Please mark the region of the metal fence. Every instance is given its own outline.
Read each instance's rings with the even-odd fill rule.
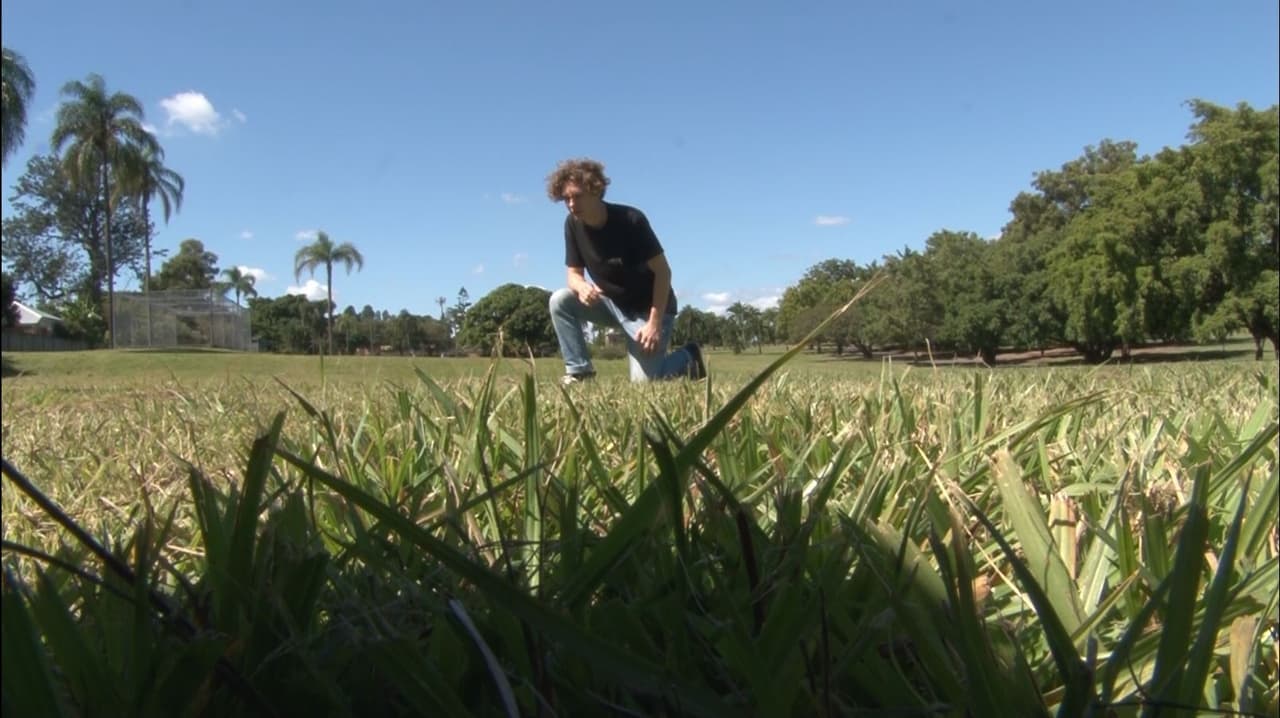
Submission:
[[[254,348],[251,336],[249,309],[238,305],[214,290],[172,290],[143,293],[117,293],[115,297],[115,344],[117,348],[145,348],[208,347],[247,351]]]

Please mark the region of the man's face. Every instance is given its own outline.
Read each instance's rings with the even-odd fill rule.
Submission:
[[[590,191],[573,182],[569,182],[564,186],[562,197],[569,212],[576,217],[580,218],[586,213],[593,213],[599,206],[602,200],[599,194]]]

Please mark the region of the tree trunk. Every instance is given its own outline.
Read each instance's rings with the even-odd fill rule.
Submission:
[[[1077,349],[1081,354],[1087,364],[1099,364],[1111,357],[1114,347],[1107,344],[1084,344],[1077,345]]]
[[[332,355],[333,344],[332,339],[333,317],[332,284],[332,264],[327,261],[326,266],[327,318],[327,350],[328,354]]]
[[[107,328],[109,339],[109,348],[116,349],[116,336],[114,330],[114,270],[111,241],[111,219],[112,211],[109,178],[109,167],[105,159],[102,165],[102,185],[105,203],[104,242],[108,288]]]
[[[153,345],[152,310],[149,293],[150,289],[151,267],[151,230],[149,220],[149,208],[145,200],[143,204],[144,224],[146,232],[146,239],[144,247],[145,254],[144,301],[146,309],[147,333],[147,345],[150,349]]]

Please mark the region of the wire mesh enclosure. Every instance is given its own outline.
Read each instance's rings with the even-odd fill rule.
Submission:
[[[116,294],[114,323],[117,348],[161,348],[200,347],[252,351],[255,347],[251,339],[250,312],[214,290],[185,290],[153,291],[148,294],[133,292]]]

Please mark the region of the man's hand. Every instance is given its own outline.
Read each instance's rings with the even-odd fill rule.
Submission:
[[[595,304],[603,294],[598,287],[590,283],[583,283],[577,291],[577,295],[579,299],[584,305],[591,306]]]
[[[661,324],[653,321],[648,321],[637,333],[635,338],[641,349],[647,353],[652,353],[657,350],[661,336]]]

